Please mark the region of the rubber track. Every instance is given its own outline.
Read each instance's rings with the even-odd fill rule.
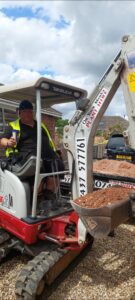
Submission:
[[[28,262],[28,263],[21,271],[17,279],[15,287],[16,299],[19,300],[32,300],[36,299],[36,292],[38,285],[40,281],[45,275],[51,267],[55,265],[55,263],[68,251],[62,251],[59,249],[51,252],[49,251],[42,252],[38,255],[32,260]]]

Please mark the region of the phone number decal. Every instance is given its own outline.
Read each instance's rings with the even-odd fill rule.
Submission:
[[[100,189],[107,188],[112,186],[111,183],[106,182],[99,180],[95,180],[94,183],[94,187]]]
[[[77,163],[79,184],[79,195],[82,196],[86,194],[87,190],[86,173],[86,140],[83,138],[77,138],[76,141],[77,157]]]

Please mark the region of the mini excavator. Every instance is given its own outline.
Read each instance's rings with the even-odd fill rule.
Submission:
[[[129,121],[129,127],[127,133],[131,147],[135,150],[135,40],[135,36],[126,35],[122,39],[122,49],[115,58],[89,97],[85,90],[46,78],[42,77],[31,82],[26,82],[0,86],[0,108],[5,109],[15,110],[21,101],[28,98],[34,105],[36,110],[37,128],[37,157],[32,156],[22,165],[18,166],[3,163],[3,159],[1,160],[0,169],[0,260],[6,257],[11,250],[16,250],[21,252],[30,256],[30,261],[22,269],[18,275],[15,288],[16,295],[16,299],[23,299],[27,300],[38,299],[42,299],[43,292],[46,285],[50,285],[55,279],[88,245],[92,245],[94,236],[108,235],[109,231],[105,229],[109,224],[105,219],[112,221],[112,214],[113,216],[113,227],[108,227],[112,230],[121,223],[135,215],[134,200],[133,196],[126,205],[122,204],[112,210],[96,211],[81,208],[74,202],[77,198],[93,191],[93,172],[92,168],[93,162],[93,147],[94,137],[99,123],[104,113],[120,85],[122,85]],[[54,104],[65,103],[69,104],[74,101],[76,105],[76,111],[69,123],[64,129],[64,137],[63,144],[68,154],[68,158],[69,170],[61,172],[53,172],[54,179],[67,173],[71,175],[71,193],[64,196],[58,187],[54,210],[53,198],[48,208],[46,198],[44,200],[44,206],[39,210],[38,188],[40,184],[51,173],[45,173],[41,172],[42,161],[41,156],[41,146],[42,142],[41,133],[41,110],[53,106]],[[33,192],[30,186],[29,179],[34,174],[35,178]]]

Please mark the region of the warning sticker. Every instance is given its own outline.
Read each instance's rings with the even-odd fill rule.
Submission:
[[[127,78],[130,92],[135,92],[135,72],[133,72],[127,75],[129,76]]]

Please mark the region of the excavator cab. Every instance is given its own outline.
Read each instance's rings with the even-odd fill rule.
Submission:
[[[86,97],[86,91],[84,90],[67,85],[44,78],[41,78],[32,82],[20,83],[14,85],[4,86],[0,86],[0,105],[1,109],[8,108],[12,110],[16,109],[16,108],[23,99],[29,99],[32,103],[36,109],[37,129],[37,157],[29,157],[29,159],[23,163],[13,164],[8,163],[7,166],[2,160],[1,165],[1,181],[6,183],[3,190],[0,191],[1,197],[3,199],[8,198],[6,201],[6,205],[4,205],[5,201],[1,201],[0,205],[2,210],[14,214],[18,218],[36,218],[37,212],[37,207],[38,187],[41,181],[50,175],[42,172],[41,146],[42,142],[41,137],[41,109],[43,110],[48,108],[55,104],[66,103],[73,101],[77,102],[80,99]],[[32,195],[28,196],[31,190],[28,183],[31,176],[35,177],[34,181],[34,185]],[[21,196],[21,200],[18,200],[18,192],[14,187],[18,185],[18,181],[23,191],[23,196]],[[66,171],[58,172],[55,169],[55,174],[50,174],[55,178],[61,175],[61,173],[66,173]],[[59,194],[56,199],[58,203],[62,205],[61,199],[57,199],[61,196],[60,193],[60,189],[58,189]],[[12,207],[8,201],[10,197],[12,200]],[[20,207],[18,212],[18,205],[17,202],[22,203],[19,205]],[[30,205],[27,204],[31,202],[31,214],[30,211]],[[43,210],[42,212],[42,218],[43,216]],[[27,212],[27,207],[29,208]],[[28,198],[32,198],[31,200]],[[38,210],[38,214],[40,213]],[[58,209],[57,212],[58,215]]]
[[[69,195],[62,195],[59,186],[54,208],[54,198],[47,201],[45,193],[43,199],[39,199],[38,190],[39,186],[42,180],[51,175],[54,179],[69,172],[69,170],[63,171],[57,171],[57,168],[50,173],[45,173],[42,167],[41,150],[42,141],[41,130],[41,115],[42,111],[56,104],[66,103],[69,104],[74,101],[77,105],[81,99],[85,101],[87,94],[85,90],[58,82],[47,78],[40,78],[31,82],[12,84],[4,86],[0,86],[0,107],[3,113],[5,109],[15,111],[21,101],[27,99],[32,103],[36,111],[37,129],[37,156],[31,156],[23,163],[8,163],[7,165],[2,157],[0,167],[0,261],[7,256],[11,250],[17,250],[33,258],[31,274],[29,273],[31,260],[27,265],[19,274],[16,284],[16,299],[38,299],[44,288],[44,284],[50,285],[54,280],[88,244],[88,240],[86,240],[87,234],[86,230],[71,206]],[[34,178],[34,184],[31,189],[30,181],[30,177]],[[92,237],[88,239],[91,247],[93,239]],[[25,271],[25,279],[23,275]],[[70,168],[71,173],[73,168]]]

